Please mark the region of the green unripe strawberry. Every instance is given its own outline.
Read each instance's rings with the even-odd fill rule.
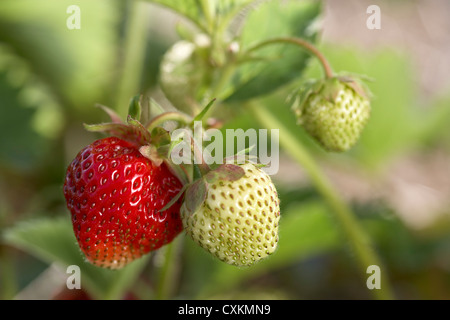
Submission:
[[[219,179],[209,184],[204,202],[195,212],[191,213],[187,209],[185,200],[181,208],[180,212],[185,230],[195,242],[215,256],[226,263],[238,266],[249,266],[273,253],[277,247],[278,237],[278,224],[280,216],[279,199],[274,185],[267,174],[253,164],[248,163],[241,166],[245,174],[237,180],[231,181]]]
[[[293,106],[293,110],[296,114],[298,123],[305,129],[307,133],[315,139],[328,151],[340,152],[348,150],[357,142],[370,116],[371,107],[367,95],[360,85],[352,79],[343,77],[334,77],[332,78],[311,82],[301,89]]]

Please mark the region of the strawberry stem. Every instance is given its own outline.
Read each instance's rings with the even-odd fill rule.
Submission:
[[[160,273],[159,277],[159,281],[156,290],[156,294],[155,298],[158,300],[166,300],[171,298],[174,292],[175,286],[177,282],[178,278],[180,263],[180,256],[181,250],[183,246],[183,241],[184,237],[176,237],[172,242],[165,246],[164,250],[164,264]]]
[[[216,98],[213,98],[202,111],[192,120],[191,125],[193,126],[196,121],[201,121],[205,115],[209,110],[213,104],[216,100]]]
[[[145,47],[146,43],[144,40],[147,36],[148,28],[145,27],[148,19],[148,11],[144,9],[146,4],[139,1],[130,1],[127,5],[129,9],[129,13],[126,17],[125,30],[125,37],[123,45],[123,59],[120,61],[121,67],[116,80],[117,87],[115,93],[117,94],[115,98],[116,104],[114,108],[120,114],[126,114],[129,103],[129,97],[140,91],[140,81],[142,73],[145,69],[143,66],[145,58]]]
[[[202,176],[206,175],[207,173],[211,171],[211,169],[208,164],[204,161],[202,148],[200,148],[193,137],[191,137],[191,146],[194,156],[196,160],[194,163],[194,169],[196,165],[197,165],[199,169]]]
[[[153,129],[167,121],[175,121],[179,122],[183,124],[188,124],[192,122],[192,118],[189,116],[180,112],[165,112],[153,118],[146,126],[147,130],[151,132]]]
[[[324,70],[326,78],[332,78],[334,75],[331,67],[328,61],[322,53],[313,45],[309,42],[303,39],[294,37],[278,37],[263,41],[247,49],[245,56],[252,52],[269,45],[283,43],[290,43],[299,46],[307,51],[316,57],[320,62]]]

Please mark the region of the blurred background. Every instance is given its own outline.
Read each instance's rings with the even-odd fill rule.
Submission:
[[[130,98],[138,93],[147,93],[164,106],[171,107],[158,85],[159,65],[164,54],[179,38],[176,29],[184,20],[172,11],[145,1],[89,0],[1,0],[0,5],[0,237],[0,299],[25,299],[152,298],[164,265],[165,248],[120,272],[113,272],[85,265],[76,246],[62,192],[65,169],[80,149],[101,136],[84,131],[83,124],[108,120],[94,105],[99,103],[113,108],[124,118]],[[391,280],[396,297],[403,299],[450,299],[450,48],[450,1],[400,0],[392,1],[340,0],[323,2],[320,16],[313,23],[320,33],[316,43],[337,71],[345,70],[366,75],[374,80],[368,84],[373,94],[373,111],[369,124],[357,146],[348,153],[336,155],[323,152],[298,128],[298,136],[313,153],[334,185],[351,205],[364,228],[370,235],[384,264],[381,274]],[[311,185],[305,172],[282,151],[280,170],[273,178],[279,191],[282,208],[279,249],[273,256],[250,269],[238,269],[214,260],[183,234],[176,239],[178,254],[170,296],[182,299],[370,299],[372,295],[356,272],[355,261],[327,206]],[[295,85],[295,81],[261,98],[262,103],[279,112],[279,117],[289,124],[293,121],[284,99]],[[82,264],[83,290],[66,290],[66,265]],[[381,30],[371,30],[366,27],[367,7],[375,3],[381,8]],[[69,30],[65,24],[70,14],[65,11],[72,3],[81,7],[81,29]],[[243,128],[258,127],[249,113],[242,109],[226,126]],[[304,71],[303,78],[320,76],[320,67],[311,62]]]

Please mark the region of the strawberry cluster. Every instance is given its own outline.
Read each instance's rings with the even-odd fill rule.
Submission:
[[[87,260],[97,266],[115,269],[121,268],[136,259],[169,243],[183,230],[201,247],[217,258],[229,264],[239,266],[250,266],[273,253],[277,249],[280,212],[279,199],[276,189],[269,176],[255,163],[248,161],[236,163],[236,157],[225,159],[225,164],[209,166],[200,159],[181,165],[171,161],[169,154],[180,146],[178,139],[172,140],[171,134],[177,129],[189,133],[207,112],[213,101],[194,117],[180,112],[165,112],[159,107],[160,113],[150,119],[150,102],[135,98],[131,101],[129,115],[125,124],[113,111],[103,107],[111,117],[112,123],[85,126],[88,130],[109,133],[111,137],[98,140],[81,150],[67,169],[64,190],[67,206],[71,213],[74,231],[79,245]],[[292,109],[299,125],[327,151],[341,152],[350,149],[358,140],[370,116],[370,104],[367,92],[357,77],[335,76],[326,66],[327,76],[323,79],[309,82],[294,93]],[[187,144],[191,154],[195,157],[199,147],[191,134],[192,140]],[[179,124],[169,132],[163,125],[168,122]]]
[[[178,122],[178,127],[188,128],[195,120],[174,112],[161,113],[147,122],[138,120],[129,115],[126,123],[122,123],[114,112],[104,107],[112,119],[111,123],[85,126],[88,130],[107,132],[112,136],[95,141],[81,150],[67,168],[64,186],[64,196],[72,218],[73,228],[78,243],[88,262],[103,268],[119,269],[136,259],[169,243],[184,230],[199,245],[224,262],[239,266],[249,266],[274,252],[277,246],[280,211],[277,192],[269,176],[255,164],[247,161],[243,164],[227,163],[212,168],[205,164],[176,165],[171,162],[168,152],[176,145],[177,141],[171,141],[169,133],[161,124],[169,120]],[[136,115],[141,113],[142,107],[138,101],[138,112],[132,110],[136,105],[136,101],[131,101],[130,114]]]

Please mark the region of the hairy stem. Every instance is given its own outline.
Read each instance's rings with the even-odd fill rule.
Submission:
[[[366,232],[362,228],[354,216],[352,211],[327,178],[307,150],[291,132],[269,111],[265,107],[254,102],[248,102],[248,107],[252,112],[257,120],[265,127],[269,129],[280,129],[280,144],[290,155],[309,175],[310,179],[333,211],[336,219],[340,225],[351,246],[354,256],[358,263],[363,280],[368,278],[367,268],[372,265],[378,265],[383,272],[380,260],[377,255]],[[377,289],[373,290],[374,297],[378,299],[392,299],[393,297],[386,273],[381,276],[381,289]]]
[[[195,140],[197,137],[191,135],[191,149],[194,156],[194,165],[197,165],[200,172],[202,176],[205,175],[211,170],[209,166],[205,161],[203,157],[203,147],[197,143],[199,142]],[[200,130],[204,130],[201,127]]]
[[[180,112],[166,112],[154,117],[147,125],[146,123],[146,128],[151,132],[155,127],[159,126],[165,122],[168,121],[175,121],[179,122],[183,124],[188,124],[192,121],[191,117]]]
[[[315,56],[320,62],[324,70],[325,76],[329,78],[333,77],[333,72],[331,67],[329,63],[323,54],[313,45],[309,42],[303,39],[294,37],[278,37],[263,41],[247,49],[246,55],[264,47],[274,44],[284,43],[288,43],[296,45],[302,48],[307,51],[311,54]]]

